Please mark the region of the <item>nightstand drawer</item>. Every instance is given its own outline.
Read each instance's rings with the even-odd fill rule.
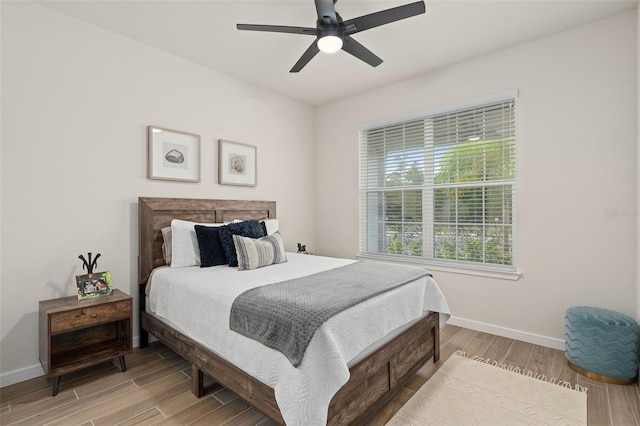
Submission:
[[[114,321],[130,317],[132,304],[130,300],[117,302],[88,307],[57,313],[51,315],[50,332],[53,334],[90,326],[105,322]]]

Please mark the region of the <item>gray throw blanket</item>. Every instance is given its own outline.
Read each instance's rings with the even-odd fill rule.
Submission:
[[[315,331],[328,319],[346,309],[380,294],[426,276],[431,276],[425,269],[372,262],[356,262],[356,263],[319,273],[251,289],[238,296],[233,302],[230,318],[230,329],[279,351],[287,357],[294,367],[298,367]]]

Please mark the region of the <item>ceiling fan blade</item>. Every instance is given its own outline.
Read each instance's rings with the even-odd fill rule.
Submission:
[[[290,73],[296,73],[300,71],[313,57],[319,53],[319,49],[315,40],[313,42],[296,63],[290,71]]]
[[[384,61],[369,50],[350,36],[344,36],[342,50],[343,50],[361,60],[374,67],[379,65]]]
[[[317,34],[317,28],[303,27],[286,26],[266,25],[242,24],[237,24],[237,29],[241,30],[271,32],[285,33],[300,34],[316,36]]]
[[[421,14],[425,12],[425,6],[424,1],[419,1],[413,3],[385,10],[345,21],[340,25],[344,28],[345,34],[349,35],[369,29]]]
[[[315,4],[317,12],[318,19],[321,23],[325,24],[330,24],[337,25],[338,21],[337,20],[335,8],[333,0],[315,0]],[[330,22],[328,23],[323,19],[323,17],[329,18]]]

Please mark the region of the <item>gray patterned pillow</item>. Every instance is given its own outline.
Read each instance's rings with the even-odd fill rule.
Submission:
[[[287,261],[282,238],[279,232],[274,233],[274,234],[256,239],[237,235],[233,235],[234,242],[238,261],[238,270],[249,270],[279,263],[283,263]]]

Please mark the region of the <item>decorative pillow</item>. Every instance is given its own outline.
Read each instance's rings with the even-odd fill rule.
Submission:
[[[266,234],[267,235],[271,235],[279,231],[279,223],[278,219],[265,219],[260,222],[263,224]]]
[[[225,224],[219,223],[199,223],[175,219],[171,223],[172,245],[171,253],[172,251],[171,267],[179,267],[200,266],[200,253],[194,225],[213,226],[221,227]]]
[[[253,238],[258,238],[266,236],[263,226],[256,220],[250,220],[226,225],[220,228],[220,239],[230,266],[233,267],[238,266],[236,251],[232,235],[238,235]]]
[[[167,265],[171,265],[172,255],[172,239],[171,228],[170,226],[163,228],[162,227],[161,231],[163,239],[162,249],[163,255],[164,260]]]
[[[238,270],[249,270],[279,263],[283,263],[287,261],[282,238],[279,232],[257,239],[245,237],[237,235],[233,235],[237,254],[238,264]]]
[[[208,267],[227,264],[228,262],[225,252],[220,239],[220,231],[221,227],[213,227],[209,226],[195,225],[194,227],[196,232],[200,256],[200,267]]]

